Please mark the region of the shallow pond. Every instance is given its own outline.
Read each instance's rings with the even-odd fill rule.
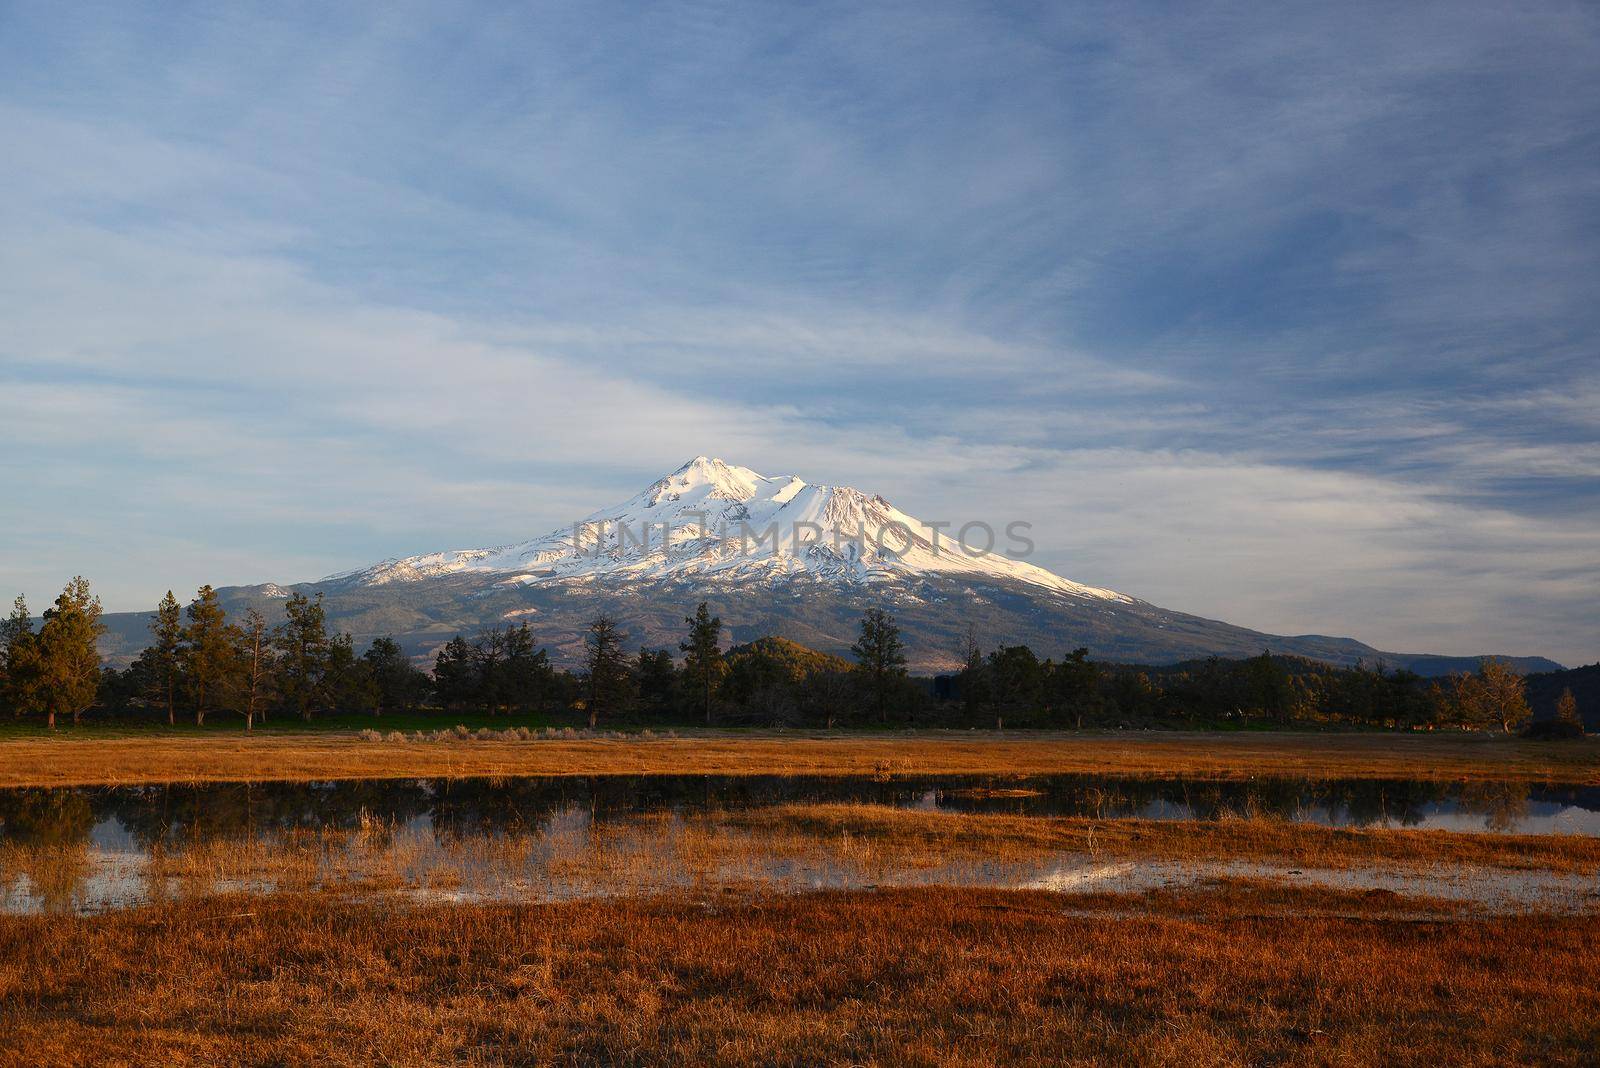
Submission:
[[[1337,826],[1411,828],[1500,833],[1600,835],[1600,788],[1497,783],[1263,778],[1239,781],[1062,775],[1025,777],[961,776],[873,778],[815,777],[618,776],[211,784],[0,791],[0,911],[93,910],[133,905],[175,895],[245,890],[328,889],[400,894],[420,900],[548,900],[604,894],[699,890],[738,886],[790,889],[925,884],[1138,889],[1242,872],[1238,865],[1105,864],[1092,857],[1051,855],[906,855],[845,838],[826,842],[741,827],[736,815],[777,805],[842,802],[964,812],[1166,820],[1264,817]],[[1582,894],[1587,883],[1557,876],[1544,889]],[[1512,897],[1537,889],[1524,876]],[[1440,895],[1438,885],[1413,890]]]
[[[1526,783],[1262,778],[1239,780],[1053,775],[1049,776],[827,777],[783,776],[602,776],[235,783],[0,790],[0,844],[83,841],[106,847],[133,849],[209,838],[262,836],[286,830],[350,829],[369,821],[412,823],[446,834],[493,833],[530,826],[556,811],[580,809],[599,819],[646,813],[729,811],[787,803],[844,802],[967,812],[1171,820],[1267,817],[1344,827],[1382,827],[1521,834],[1600,835],[1600,786],[1535,786]]]

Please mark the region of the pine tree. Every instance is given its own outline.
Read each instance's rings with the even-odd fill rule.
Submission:
[[[504,639],[504,658],[503,673],[507,700],[521,711],[527,711],[546,702],[554,681],[552,669],[546,651],[537,647],[532,634],[525,622],[516,627],[507,629]]]
[[[84,711],[93,706],[100,684],[99,638],[104,632],[99,599],[91,594],[87,580],[77,575],[67,585],[52,607],[44,613],[42,627],[36,640],[39,692],[50,729],[54,731],[57,714],[70,714],[76,724]]]
[[[1087,647],[1079,647],[1054,667],[1051,676],[1053,694],[1058,712],[1072,717],[1077,728],[1082,729],[1085,713],[1099,707],[1100,666],[1089,660]]]
[[[1254,708],[1268,718],[1281,722],[1289,722],[1292,703],[1292,692],[1288,675],[1280,660],[1275,659],[1267,649],[1248,662],[1247,676],[1250,693],[1249,699]]]
[[[696,700],[701,706],[707,724],[711,724],[714,697],[728,669],[720,648],[721,619],[710,614],[707,602],[701,602],[694,616],[684,619],[689,626],[688,636],[678,647],[685,654],[684,675],[694,689]]]
[[[473,647],[461,636],[457,635],[443,646],[436,657],[433,673],[433,684],[437,700],[446,711],[458,708],[472,701],[477,690]]]
[[[666,709],[671,701],[678,672],[667,649],[653,650],[641,648],[634,666],[634,675],[641,702],[654,712],[660,712]]]
[[[214,706],[226,704],[226,690],[235,677],[237,640],[226,623],[226,614],[213,588],[208,584],[200,587],[195,600],[187,607],[188,624],[183,628],[180,655],[185,681],[194,710],[196,726],[203,726],[206,714]]]
[[[399,645],[391,636],[376,637],[362,656],[362,660],[370,674],[375,694],[374,714],[397,711],[411,707],[426,681],[425,676],[411,664]]]
[[[969,722],[976,721],[982,711],[992,703],[990,679],[986,661],[977,640],[975,629],[969,625],[965,640],[963,666],[957,677],[957,686],[963,705],[964,712]],[[1003,729],[1003,714],[996,709],[996,730]]]
[[[506,651],[506,634],[499,627],[480,635],[474,643],[474,656],[479,698],[490,715],[495,715],[504,705],[509,704],[507,680],[505,671]]]
[[[169,725],[175,724],[175,703],[180,673],[180,652],[183,635],[182,610],[170,589],[158,605],[155,617],[150,624],[153,640],[149,653],[152,675],[159,689],[158,698],[165,706]]]
[[[246,720],[247,733],[251,731],[257,718],[266,720],[266,710],[271,698],[273,672],[275,660],[267,619],[257,610],[253,608],[246,611],[244,625],[233,633],[236,644],[235,661],[238,665],[242,679],[240,706]]]
[[[318,706],[337,712],[352,712],[375,709],[378,699],[376,684],[367,662],[357,657],[354,651],[353,637],[347,633],[339,633],[332,636],[328,642],[323,674],[317,690]]]
[[[1007,715],[1014,720],[1033,718],[1043,702],[1043,692],[1046,675],[1045,668],[1027,645],[1001,646],[989,655],[987,664],[992,696],[997,712],[997,722],[1003,722]]]
[[[871,692],[880,722],[886,722],[889,704],[897,688],[906,675],[905,665],[906,661],[898,628],[892,617],[881,608],[869,608],[863,616],[860,627],[860,636],[851,650],[857,660],[858,668]]]
[[[330,648],[321,593],[313,601],[297,591],[285,603],[286,620],[278,629],[274,637],[274,644],[279,653],[279,674],[281,690],[286,700],[308,723],[323,694],[323,682],[327,671]]]
[[[32,619],[23,596],[15,597],[12,613],[0,625],[0,703],[17,717],[33,711],[37,697],[38,670],[36,640],[32,627]]]
[[[611,714],[619,710],[625,699],[629,672],[622,650],[622,644],[627,636],[621,633],[615,620],[603,613],[591,622],[586,640],[587,707],[589,727],[594,729],[601,713]]]

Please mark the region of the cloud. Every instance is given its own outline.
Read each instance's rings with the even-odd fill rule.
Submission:
[[[29,517],[0,537],[0,580],[44,598],[73,571],[89,571],[118,608],[146,604],[170,585],[304,578],[400,553],[513,540],[584,515],[700,452],[874,490],[927,517],[1032,519],[1045,563],[1071,577],[1264,629],[1340,631],[1400,649],[1537,651],[1592,660],[1600,461],[1594,358],[1600,339],[1600,184],[1593,166],[1600,18],[1584,5],[1286,6],[1269,21],[1247,6],[1076,5],[1024,13],[964,4],[576,7],[450,9],[422,2],[378,11],[214,8],[172,21],[114,5],[11,7],[0,43],[0,132],[23,164],[0,171],[0,492]]]

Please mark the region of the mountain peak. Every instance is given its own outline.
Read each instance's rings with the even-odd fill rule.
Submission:
[[[992,528],[987,549],[973,549],[959,540],[947,522],[932,526],[893,507],[886,499],[847,486],[813,485],[793,476],[770,477],[712,456],[698,455],[630,499],[531,541],[493,548],[458,550],[389,561],[338,578],[361,586],[413,581],[473,571],[506,583],[587,582],[603,578],[615,582],[681,581],[765,585],[801,577],[851,585],[898,584],[936,575],[1023,583],[1076,597],[1132,603],[1125,595],[1076,583],[996,550]]]
[[[668,501],[680,501],[690,494],[696,497],[730,501],[745,501],[756,495],[760,487],[771,480],[748,468],[729,464],[719,458],[700,455],[688,461],[671,474],[657,481],[646,491],[650,505]]]

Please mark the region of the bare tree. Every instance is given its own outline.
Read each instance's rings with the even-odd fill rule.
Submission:
[[[1492,722],[1498,722],[1507,735],[1525,723],[1531,715],[1526,699],[1524,679],[1505,661],[1486,657],[1481,663],[1478,674],[1482,690],[1485,713]]]

